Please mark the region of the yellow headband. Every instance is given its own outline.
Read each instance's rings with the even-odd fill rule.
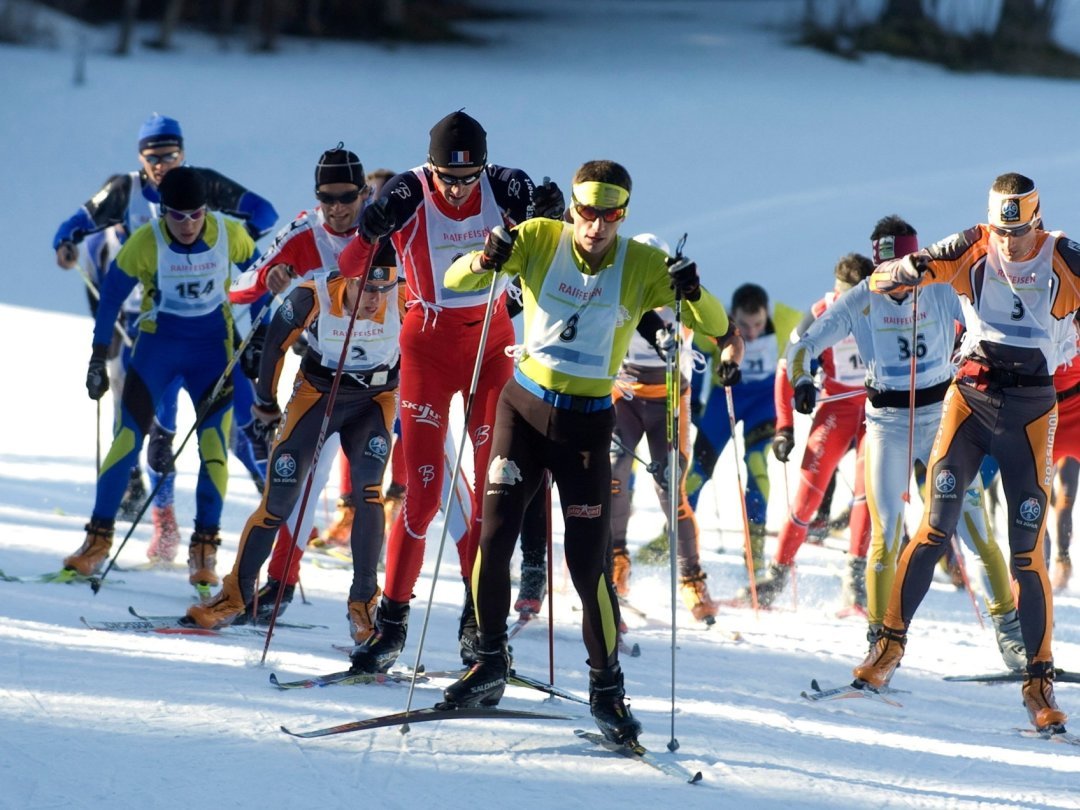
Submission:
[[[1040,218],[1040,204],[1037,188],[1024,194],[1005,194],[991,190],[989,195],[988,216],[989,225],[1007,229],[1022,227]]]
[[[616,208],[625,207],[629,200],[630,194],[626,189],[616,185],[594,181],[589,181],[572,185],[573,198],[580,204],[602,208]]]

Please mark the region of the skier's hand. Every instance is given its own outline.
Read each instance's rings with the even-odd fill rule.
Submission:
[[[565,202],[563,193],[556,183],[552,181],[548,177],[544,177],[544,182],[533,189],[532,197],[533,217],[547,218],[561,220],[565,211]]]
[[[924,254],[918,253],[912,253],[903,258],[895,273],[895,280],[901,284],[908,286],[917,286],[923,273],[928,269],[929,258]]]
[[[804,414],[812,414],[816,403],[816,387],[810,382],[801,382],[795,387],[793,399],[794,403],[794,409],[798,412]]]
[[[360,229],[364,237],[372,244],[391,233],[396,227],[393,215],[389,208],[389,200],[381,198],[366,206],[361,217]]]
[[[664,359],[666,359],[673,356],[676,346],[675,329],[674,324],[665,324],[664,328],[657,330],[655,335],[656,347]]]
[[[73,242],[67,241],[63,241],[56,250],[56,260],[59,267],[66,270],[73,268],[77,262],[78,258],[78,248]]]
[[[268,328],[265,323],[260,323],[255,328],[239,360],[243,374],[253,381],[258,378],[261,360]]]
[[[282,419],[282,412],[275,401],[265,401],[257,395],[251,409],[254,420],[251,426],[251,432],[256,438],[264,443],[266,447],[270,446],[272,439],[279,426]]]
[[[86,387],[89,397],[93,400],[99,400],[110,388],[108,373],[106,367],[107,345],[93,345],[92,356],[89,362],[86,379]]]
[[[700,300],[700,281],[695,262],[685,257],[667,258],[668,271],[671,281],[671,288],[676,290],[678,296],[692,302]]]
[[[777,430],[772,441],[772,449],[775,456],[781,462],[786,463],[789,459],[794,447],[793,427],[785,427]]]
[[[721,362],[717,370],[717,373],[720,384],[725,387],[730,387],[739,383],[742,377],[740,368],[738,364],[733,362]]]
[[[516,232],[507,230],[500,226],[496,226],[487,234],[482,254],[479,260],[479,266],[485,272],[497,270],[510,258],[514,242],[516,238]]]
[[[287,290],[291,283],[297,276],[292,266],[286,264],[278,263],[268,269],[265,276],[265,283],[268,290],[272,293],[276,295],[280,294]]]

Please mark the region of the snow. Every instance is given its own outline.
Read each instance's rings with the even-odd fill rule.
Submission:
[[[488,127],[492,160],[555,178],[564,189],[581,160],[608,156],[626,163],[636,182],[627,233],[648,230],[674,241],[685,230],[708,285],[724,298],[745,279],[761,280],[778,300],[803,308],[827,289],[838,256],[868,249],[866,237],[879,215],[901,212],[930,240],[981,220],[988,183],[999,173],[1017,169],[1039,181],[1047,223],[1067,230],[1077,217],[1080,152],[1070,127],[1057,125],[1077,89],[1073,82],[955,74],[879,56],[851,64],[787,46],[778,24],[799,14],[798,2],[558,2],[545,3],[546,15],[473,26],[490,44],[415,48],[287,42],[278,56],[254,56],[187,34],[172,54],[140,50],[127,61],[106,54],[113,32],[90,30],[86,85],[72,85],[74,25],[56,50],[0,46],[5,115],[0,118],[0,185],[19,200],[0,226],[10,265],[0,297],[0,314],[10,335],[32,339],[31,350],[5,352],[0,467],[0,569],[19,576],[51,571],[78,545],[93,496],[95,412],[82,390],[90,332],[82,285],[55,268],[49,247],[54,228],[113,171],[133,169],[134,133],[151,110],[175,116],[184,124],[190,161],[220,169],[271,198],[284,220],[310,203],[311,167],[319,152],[342,139],[371,167],[406,168],[422,161],[431,123],[463,104]],[[845,683],[865,650],[863,622],[835,618],[843,554],[807,545],[800,553],[798,583],[771,613],[726,609],[713,630],[704,630],[679,608],[674,756],[664,751],[671,734],[670,584],[665,569],[635,566],[632,597],[650,619],[626,618],[643,655],[624,659],[628,693],[648,747],[705,774],[694,788],[576,740],[571,729],[592,726],[583,707],[511,688],[504,706],[565,711],[572,722],[447,722],[313,740],[288,739],[277,727],[302,730],[404,709],[408,692],[400,686],[364,686],[277,693],[266,682],[269,672],[290,678],[345,668],[331,644],[346,642],[346,573],[303,565],[307,606],[295,602],[283,618],[326,625],[327,629],[276,632],[264,666],[261,640],[102,633],[83,628],[78,617],[125,621],[129,604],[150,614],[181,614],[192,597],[182,572],[113,572],[97,596],[85,585],[0,584],[0,808],[250,806],[341,806],[369,799],[374,807],[478,807],[486,804],[651,807],[1077,807],[1080,760],[1071,748],[1023,738],[1012,730],[1028,725],[1017,687],[944,683],[941,675],[1001,668],[990,628],[980,628],[967,595],[935,583],[912,628],[908,654],[895,680],[902,709],[862,699],[812,705],[799,696],[813,677],[828,685]],[[743,580],[731,450],[700,505],[703,559],[714,595],[730,596]],[[585,655],[556,531],[554,678],[561,687],[586,693]],[[433,602],[423,661],[434,670],[454,667],[460,590],[454,552],[447,548]],[[220,571],[232,564],[240,529],[258,497],[237,465],[224,517]],[[1055,652],[1059,666],[1080,667],[1080,595],[1058,596]],[[537,678],[549,675],[546,625],[528,626],[513,644],[517,668]],[[641,487],[631,528],[632,546],[653,538],[663,522],[649,487]],[[403,664],[414,661],[440,531],[435,522]],[[178,510],[185,533],[192,517],[195,467],[190,453],[179,461]],[[150,530],[141,524],[120,556],[121,567],[143,561]],[[774,464],[770,526],[778,529],[784,509],[783,469]],[[1076,710],[1076,686],[1058,686],[1061,707]],[[431,705],[439,692],[421,683],[412,705]],[[336,493],[331,489],[314,507],[324,525]],[[182,401],[180,425],[191,425],[192,410]]]

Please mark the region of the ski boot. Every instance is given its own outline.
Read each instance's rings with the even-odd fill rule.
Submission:
[[[1054,669],[1052,661],[1027,664],[1022,689],[1023,701],[1033,725],[1040,731],[1062,729],[1067,719],[1067,715],[1057,707],[1053,689]]]
[[[355,505],[351,493],[338,498],[334,520],[330,527],[317,537],[309,541],[309,547],[315,549],[337,548],[350,546],[352,529],[355,515]]]
[[[279,590],[282,592],[277,616],[282,616],[295,595],[295,584],[284,584],[280,581],[269,576],[266,583],[258,590],[256,598],[249,601],[245,609],[245,615],[251,620],[257,622],[268,622],[273,614],[274,605],[277,600]]]
[[[408,602],[396,602],[383,594],[379,603],[375,618],[375,633],[364,643],[354,650],[351,656],[351,672],[384,673],[391,668],[404,648],[406,638],[410,606]]]
[[[225,576],[221,591],[209,600],[189,607],[186,614],[189,619],[201,628],[212,629],[230,625],[245,614],[246,603],[237,579],[232,573]]]
[[[147,498],[147,491],[140,468],[134,467],[131,472],[128,484],[116,516],[121,519],[131,521],[138,515]]]
[[[1021,673],[1027,669],[1027,657],[1017,610],[1013,609],[1002,615],[991,615],[998,647],[1004,663],[1010,671]]]
[[[865,616],[867,605],[866,580],[866,566],[867,562],[865,556],[860,557],[848,554],[847,566],[842,579],[842,600],[845,608],[853,608],[859,610]]]
[[[883,626],[879,633],[875,633],[872,645],[864,661],[853,670],[854,677],[875,689],[879,689],[887,685],[894,671],[898,667],[903,656],[906,642],[906,632],[902,630],[893,630]]]
[[[628,597],[630,589],[629,582],[631,571],[631,559],[628,550],[624,547],[614,549],[613,554],[613,570],[612,577],[613,583],[616,593],[619,597]]]
[[[377,586],[369,600],[349,600],[348,607],[349,630],[355,644],[360,645],[368,641],[376,631],[375,621],[378,604],[382,594],[381,589]]]
[[[444,702],[439,704],[439,708],[454,708],[497,705],[504,692],[511,665],[511,659],[508,651],[506,634],[503,633],[493,639],[480,637],[475,655],[476,660],[462,677],[444,690]]]
[[[163,507],[152,506],[152,514],[153,532],[150,544],[147,550],[147,557],[151,563],[156,564],[173,562],[177,555],[180,543],[180,535],[175,516],[174,506],[171,504]]]
[[[616,663],[614,666],[602,669],[590,669],[590,711],[603,736],[614,743],[623,744],[632,741],[636,741],[642,730],[641,724],[635,719],[625,701],[624,680],[620,665]]]
[[[539,613],[546,595],[546,588],[547,584],[546,571],[542,566],[527,566],[523,565],[521,569],[521,581],[517,599],[514,604],[514,611],[518,613]]]
[[[695,620],[703,622],[708,625],[714,624],[716,615],[719,611],[719,606],[711,597],[705,581],[708,576],[698,567],[695,572],[681,577],[680,586],[684,602],[692,614]]]
[[[766,576],[756,581],[755,585],[758,604],[762,607],[769,607],[785,588],[792,566],[772,562]],[[741,588],[737,594],[738,599],[749,604],[753,598],[749,588]]]
[[[475,606],[469,578],[463,578],[465,589],[465,599],[459,621],[459,627],[458,636],[460,657],[464,666],[468,667],[477,662],[478,627],[475,612]]]
[[[85,527],[86,535],[84,542],[76,552],[64,559],[63,564],[64,568],[72,570],[83,576],[92,576],[107,558],[111,549],[114,531],[114,522],[92,518]]]
[[[189,570],[189,582],[194,586],[204,601],[209,597],[209,589],[220,584],[220,580],[215,570],[216,564],[216,551],[222,542],[215,527],[210,530],[197,530],[192,534],[189,546],[188,566]]]
[[[1067,589],[1071,578],[1071,562],[1069,554],[1065,553],[1059,553],[1055,560],[1053,573],[1051,583],[1054,593],[1059,593]]]

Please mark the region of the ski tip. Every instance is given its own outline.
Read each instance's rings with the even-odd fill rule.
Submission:
[[[630,650],[630,657],[635,658],[640,657],[641,653],[639,644],[635,642],[632,646]]]
[[[269,675],[269,682],[274,686],[280,688],[280,684],[275,672],[271,672]]]
[[[822,691],[818,681],[817,682],[816,678],[811,680],[811,689],[816,692]]]
[[[697,771],[688,779],[688,784],[697,784],[701,782],[703,778],[702,773],[703,772]]]

